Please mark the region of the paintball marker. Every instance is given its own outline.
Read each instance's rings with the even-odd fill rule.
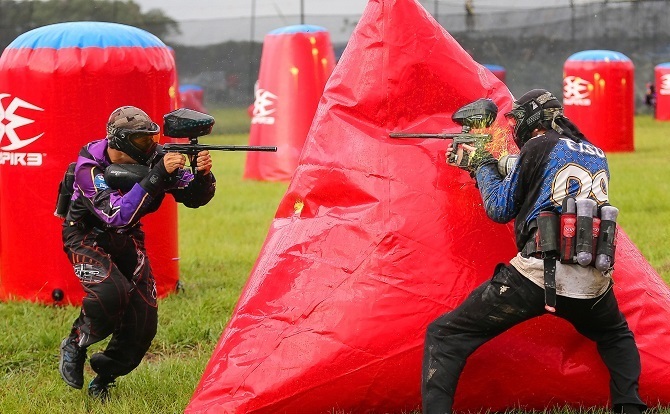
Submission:
[[[164,115],[164,120],[163,135],[168,137],[177,138],[188,138],[190,143],[167,143],[159,146],[158,151],[159,155],[163,155],[168,152],[178,152],[189,156],[193,172],[196,173],[196,164],[195,159],[198,153],[205,150],[214,151],[253,151],[276,152],[278,147],[272,146],[241,146],[219,145],[204,145],[198,143],[198,137],[210,134],[215,121],[211,116],[191,109],[181,108]]]
[[[476,129],[489,127],[495,121],[498,111],[498,107],[491,99],[479,99],[460,108],[452,115],[452,120],[456,123],[462,126],[461,133],[418,133],[396,132],[388,134],[392,138],[422,138],[445,139],[452,139],[452,151],[447,162],[454,164],[460,159],[457,153],[461,144],[472,144],[482,139],[488,140],[492,136],[488,134],[480,134],[470,133],[471,129]]]

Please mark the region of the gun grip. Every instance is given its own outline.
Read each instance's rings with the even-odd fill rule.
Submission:
[[[467,167],[469,165],[471,152],[475,150],[475,148],[468,145],[468,151],[464,146],[468,144],[460,143],[456,144],[456,148],[451,152],[448,158],[448,164],[461,168]]]
[[[457,164],[458,159],[458,155],[457,153],[452,151],[453,152],[450,152],[447,158],[447,163],[456,166]]]
[[[196,175],[202,175],[202,172],[197,170],[197,154],[193,154],[195,155],[187,155],[188,157],[190,166],[193,174]]]

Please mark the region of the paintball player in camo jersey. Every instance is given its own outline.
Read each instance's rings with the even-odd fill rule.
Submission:
[[[208,151],[201,151],[197,157],[197,175],[185,169],[185,156],[171,151],[157,161],[157,142],[159,128],[142,109],[131,106],[124,106],[113,111],[107,124],[107,137],[87,144],[80,151],[74,173],[74,193],[63,226],[64,249],[85,291],[81,312],[73,324],[70,334],[61,342],[59,368],[62,378],[71,387],[82,389],[84,382],[84,365],[87,355],[87,347],[112,335],[105,351],[91,356],[90,365],[97,375],[88,385],[88,394],[105,401],[116,378],[129,373],[138,366],[149,348],[157,329],[157,295],[155,282],[145,249],[145,236],[140,223],[142,217],[157,210],[168,192],[187,207],[196,208],[207,204],[215,194],[215,178],[211,172],[212,160]],[[146,164],[147,176],[125,193],[111,188],[105,180],[105,170],[112,164]]]
[[[573,123],[563,115],[563,109],[557,98],[544,89],[533,89],[513,103],[513,109],[505,115],[513,131],[515,142],[520,149],[518,160],[505,177],[499,172],[498,162],[482,146],[466,148],[471,163],[461,166],[475,176],[488,217],[497,222],[506,223],[515,218],[516,243],[519,253],[506,265],[498,264],[492,278],[478,287],[455,309],[439,317],[428,326],[425,344],[422,371],[423,414],[451,413],[457,384],[467,358],[481,345],[519,323],[549,312],[570,322],[578,332],[596,343],[598,352],[609,371],[611,402],[615,413],[639,413],[647,408],[638,395],[638,382],[641,368],[639,354],[634,338],[613,294],[611,275],[612,267],[603,272],[592,265],[564,264],[554,258],[545,259],[535,242],[539,216],[562,213],[564,199],[571,196],[578,200],[592,199],[600,206],[607,205],[609,172],[605,153],[590,143]],[[545,268],[555,271],[555,287],[545,287]],[[554,291],[553,300],[546,300],[545,291]]]

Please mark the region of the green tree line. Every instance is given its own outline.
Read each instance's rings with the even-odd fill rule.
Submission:
[[[74,21],[96,21],[120,23],[143,29],[165,41],[171,34],[180,34],[179,23],[168,16],[161,9],[154,9],[142,14],[138,4],[130,0],[0,0],[0,53],[19,36],[33,29],[51,24]],[[228,104],[247,106],[253,98],[253,86],[257,76],[262,46],[260,43],[240,42],[230,42],[200,47],[191,47],[165,42],[175,50],[179,76],[186,81],[196,82],[206,88],[208,100]]]
[[[143,29],[161,38],[170,33],[179,32],[179,27],[177,22],[166,15],[162,10],[153,9],[143,14],[138,4],[131,0],[125,1],[116,0],[112,1],[102,0],[0,0],[0,50],[4,50],[13,40],[23,33],[39,27],[51,24],[74,21],[93,21],[112,22],[130,25]]]

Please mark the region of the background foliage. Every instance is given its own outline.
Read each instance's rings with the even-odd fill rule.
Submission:
[[[27,0],[23,1],[9,0],[0,0],[0,50],[2,50],[21,34],[30,30],[46,25],[64,22],[81,21],[91,21],[112,22],[130,25],[146,30],[161,38],[179,30],[178,23],[166,15],[160,10],[151,10],[146,13],[142,13],[139,5],[131,0],[125,1],[116,0],[112,1],[100,0]]]
[[[478,63],[501,65],[506,70],[506,83],[514,95],[519,96],[528,90],[539,87],[548,89],[559,97],[562,87],[564,62],[573,54],[585,50],[601,49],[617,51],[631,59],[635,66],[635,88],[636,110],[640,113],[650,113],[643,104],[646,83],[653,81],[655,65],[670,61],[670,17],[667,0],[584,0],[560,7],[527,8],[509,7],[502,1],[494,8],[479,7],[476,1],[474,15],[466,15],[460,2],[421,0],[420,2]],[[174,21],[158,9],[143,13],[134,1],[78,0],[0,0],[0,51],[23,32],[51,23],[82,20],[108,21],[133,25],[153,33],[174,49],[181,84],[195,84],[204,87],[206,103],[213,107],[249,105],[253,100],[253,86],[258,77],[264,36],[271,30],[301,22],[299,16],[279,14],[275,16],[212,18]],[[336,58],[345,50],[349,36],[358,23],[359,15],[335,15],[308,15],[305,23],[325,27],[331,35]],[[308,0],[311,6],[328,5],[327,0]],[[249,8],[248,2],[238,2],[237,9]],[[234,2],[222,2],[222,7],[232,6]],[[256,0],[267,3],[275,0]]]

